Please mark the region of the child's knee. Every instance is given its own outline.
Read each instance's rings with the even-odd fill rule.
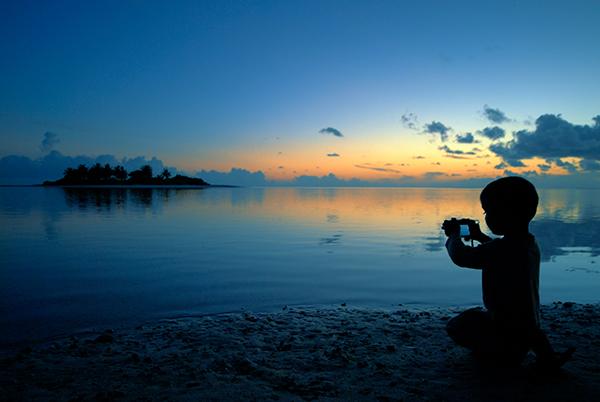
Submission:
[[[460,316],[457,316],[447,321],[446,326],[446,331],[449,337],[456,342],[459,342],[461,330],[460,332]]]

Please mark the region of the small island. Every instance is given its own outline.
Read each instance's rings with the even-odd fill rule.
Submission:
[[[119,165],[113,168],[108,164],[102,165],[97,163],[89,168],[84,165],[80,165],[76,168],[69,168],[65,169],[63,178],[53,181],[47,181],[43,182],[42,186],[130,186],[134,185],[151,186],[209,186],[210,184],[200,178],[195,178],[179,175],[173,176],[166,167],[159,175],[154,176],[151,165],[145,165],[138,169],[128,173],[124,167]]]

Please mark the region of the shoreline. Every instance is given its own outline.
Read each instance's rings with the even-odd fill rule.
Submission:
[[[221,185],[217,184],[201,185],[186,185],[164,184],[150,184],[146,185],[142,184],[126,184],[120,185],[116,184],[98,185],[56,185],[34,184],[29,185],[0,185],[0,187],[7,188],[20,188],[24,187],[47,188],[59,188],[82,189],[161,189],[194,189],[217,188],[239,188],[242,186],[232,185]]]
[[[400,306],[392,310],[340,306],[287,308],[271,313],[231,313],[158,320],[134,327],[68,336],[47,343],[21,349],[18,353],[0,360],[0,400],[295,400],[370,400],[385,401],[408,400],[424,401],[437,400],[455,401],[474,400],[591,401],[600,399],[600,304],[555,303],[542,306],[542,326],[558,351],[574,345],[578,351],[555,378],[542,377],[533,370],[531,353],[519,369],[503,371],[483,366],[466,350],[453,344],[444,331],[445,322],[462,309],[445,307],[410,309]]]

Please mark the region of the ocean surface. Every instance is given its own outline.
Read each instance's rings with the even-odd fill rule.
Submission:
[[[389,308],[402,304],[467,306],[480,304],[480,272],[456,267],[450,262],[444,247],[445,237],[438,227],[448,217],[469,217],[482,221],[482,229],[487,232],[478,198],[480,190],[409,188],[218,188],[196,189],[77,189],[0,187],[0,345],[89,330],[135,324],[156,318],[244,310],[271,311],[295,305],[338,305]],[[542,248],[541,297],[544,303],[555,301],[598,302],[600,298],[600,190],[542,190],[540,207],[531,228]]]

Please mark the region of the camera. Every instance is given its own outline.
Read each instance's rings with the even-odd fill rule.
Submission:
[[[478,221],[466,218],[456,219],[458,218],[452,218],[449,220],[445,220],[442,227],[446,234],[453,233],[458,231],[461,238],[469,238],[471,234],[471,227],[480,223]]]

